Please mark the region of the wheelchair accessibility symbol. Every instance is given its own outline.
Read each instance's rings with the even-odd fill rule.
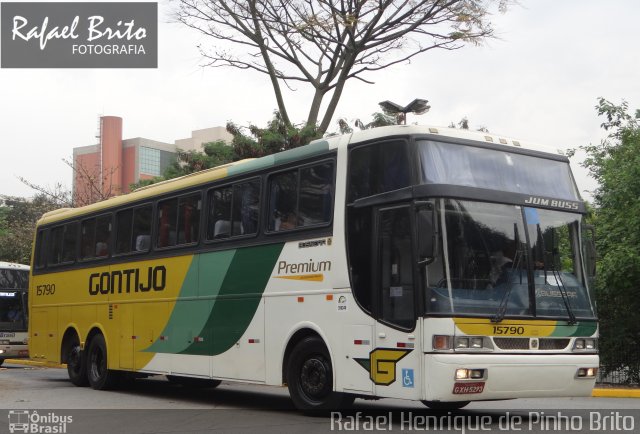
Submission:
[[[412,369],[402,369],[402,383],[403,387],[413,388],[414,386],[414,370]]]

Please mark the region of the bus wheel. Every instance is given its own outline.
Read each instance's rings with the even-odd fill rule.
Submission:
[[[82,352],[80,344],[77,340],[73,340],[68,346],[66,358],[68,376],[72,384],[79,386],[87,386],[88,384],[86,362],[86,358]]]
[[[460,409],[468,405],[471,401],[454,401],[450,402],[438,401],[421,401],[424,405],[433,410],[455,410]]]
[[[172,375],[167,375],[167,378],[171,383],[178,384],[185,387],[198,388],[216,388],[221,384],[221,380],[204,379],[189,377],[176,376]]]
[[[291,353],[286,373],[286,378],[290,395],[296,408],[304,411],[315,410],[331,410],[347,406],[353,401],[354,396],[333,392],[333,375],[330,357],[327,349],[322,340],[316,337],[307,337],[297,344]]]
[[[91,341],[87,355],[87,375],[89,383],[93,389],[100,390],[106,390],[114,388],[117,384],[119,380],[119,372],[108,369],[106,344],[102,334],[97,334]]]

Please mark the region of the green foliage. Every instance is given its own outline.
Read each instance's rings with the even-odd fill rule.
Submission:
[[[203,152],[192,150],[186,151],[178,150],[178,157],[174,163],[167,167],[162,176],[140,181],[129,186],[132,191],[138,188],[166,180],[175,178],[247,158],[257,158],[305,145],[321,136],[315,125],[299,127],[288,126],[276,110],[272,120],[268,123],[266,128],[260,128],[254,125],[244,128],[230,122],[226,126],[227,131],[234,136],[230,145],[221,140],[203,144]]]
[[[637,320],[640,304],[638,293],[638,283],[640,279],[640,139],[639,111],[632,117],[628,112],[627,102],[616,105],[600,97],[596,107],[598,114],[606,118],[601,127],[610,134],[600,144],[581,147],[588,154],[583,164],[600,184],[594,195],[596,208],[595,217],[597,236],[596,241],[599,255],[597,284],[596,284],[598,307],[601,324],[601,356],[606,370],[629,369],[628,365],[620,356],[629,353],[629,349],[637,349],[640,345],[640,324]],[[629,371],[629,381],[640,381],[637,359],[636,368]]]
[[[29,264],[31,256],[31,249],[35,231],[35,226],[38,219],[46,212],[59,208],[59,204],[48,196],[43,194],[39,194],[30,200],[24,198],[4,196],[0,200],[0,260],[10,262]]]
[[[315,125],[306,125],[302,127],[294,126],[290,126],[285,122],[276,110],[273,118],[268,124],[266,128],[260,128],[254,125],[248,126],[249,135],[244,133],[242,128],[231,122],[227,124],[227,131],[233,135],[232,145],[233,149],[233,161],[248,158],[257,158],[305,145],[314,140],[322,136],[318,131]]]

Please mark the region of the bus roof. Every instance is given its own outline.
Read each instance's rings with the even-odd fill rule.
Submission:
[[[360,131],[353,133],[350,143],[356,143],[373,140],[386,136],[403,135],[424,135],[439,136],[473,141],[505,146],[507,148],[518,148],[532,150],[545,153],[564,155],[561,150],[546,146],[530,142],[515,139],[502,135],[486,132],[444,127],[440,127],[416,125],[400,125],[398,126],[389,126]]]
[[[153,198],[159,195],[186,188],[195,187],[214,181],[237,175],[268,168],[300,160],[325,153],[340,146],[345,146],[350,143],[359,143],[385,137],[416,135],[439,136],[472,141],[502,145],[506,148],[517,148],[533,150],[553,154],[563,154],[558,150],[489,133],[452,128],[414,125],[397,125],[358,131],[348,135],[327,137],[313,141],[308,145],[255,159],[245,159],[173,179],[161,182],[140,188],[130,193],[110,198],[87,206],[76,208],[64,208],[45,213],[39,221],[38,225],[53,223],[62,220],[93,213],[134,202],[138,202]]]

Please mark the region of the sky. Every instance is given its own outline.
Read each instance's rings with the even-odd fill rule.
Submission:
[[[467,116],[472,130],[482,126],[497,134],[563,149],[598,143],[605,136],[595,110],[597,98],[601,96],[615,103],[626,100],[633,111],[640,106],[640,50],[638,46],[637,24],[640,17],[640,2],[633,0],[521,0],[506,13],[491,16],[498,37],[480,46],[469,46],[453,51],[433,50],[411,61],[369,76],[375,83],[348,82],[336,112],[336,118],[368,120],[379,109],[378,102],[389,100],[405,105],[415,98],[428,99],[432,110],[419,117],[409,115],[408,122],[444,127]],[[123,138],[142,137],[172,143],[177,139],[189,137],[192,130],[225,125],[228,120],[244,126],[253,123],[263,127],[272,116],[276,103],[267,77],[252,71],[205,67],[196,45],[213,42],[171,20],[172,1],[159,0],[159,60],[158,69],[0,69],[0,195],[31,197],[35,192],[19,181],[19,175],[38,185],[71,184],[72,171],[61,159],[71,159],[73,147],[95,144],[99,115],[110,115],[123,117]],[[311,95],[300,88],[286,93],[289,114],[294,122],[304,122]],[[596,184],[579,164],[584,155],[578,154],[571,163],[582,196],[588,200]],[[334,121],[330,130],[338,130]]]

